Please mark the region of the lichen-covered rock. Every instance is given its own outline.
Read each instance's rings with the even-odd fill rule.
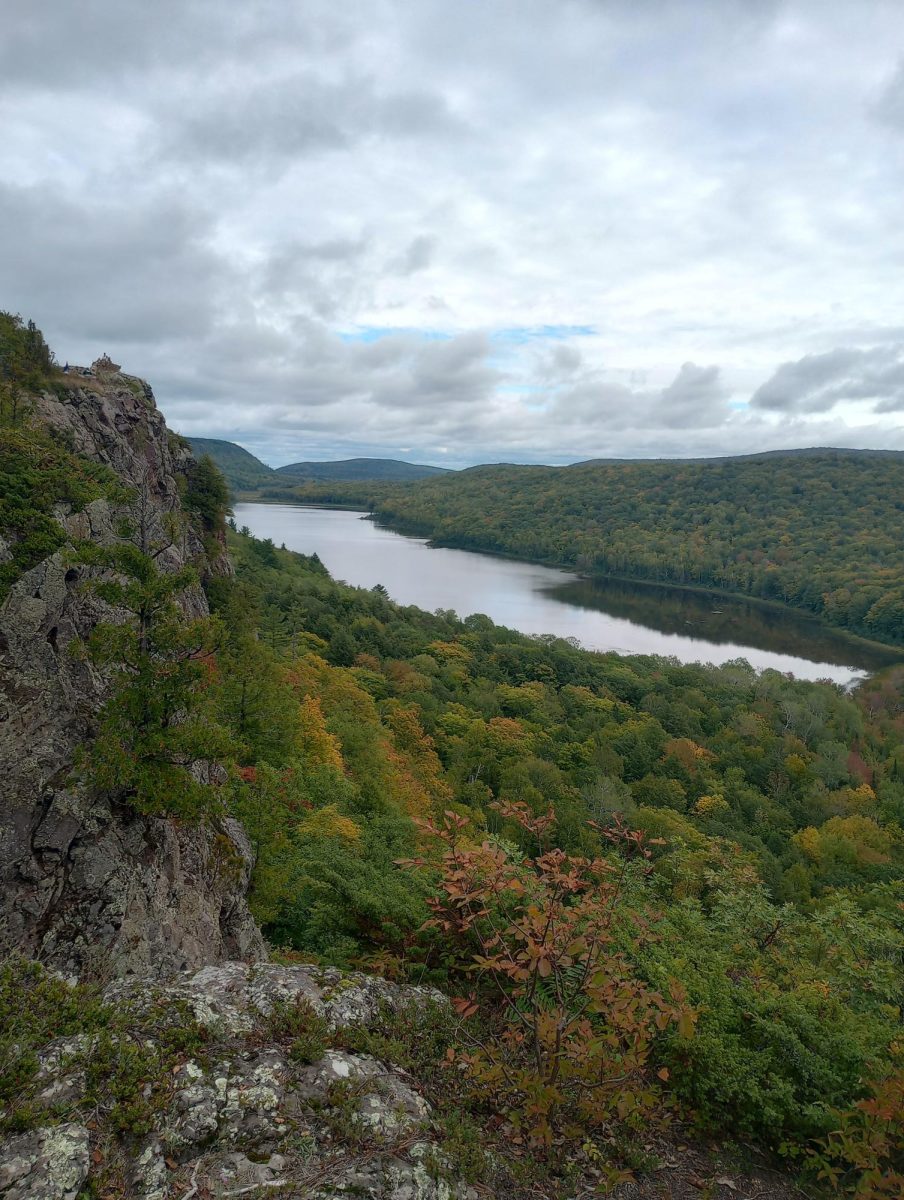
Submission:
[[[358,1055],[330,1049],[315,1063],[302,1070],[295,1083],[295,1094],[305,1100],[316,1100],[326,1102],[332,1089],[339,1085],[360,1085],[378,1077],[385,1069],[377,1060],[367,1055]]]
[[[356,1118],[359,1124],[380,1141],[393,1142],[403,1134],[408,1134],[426,1121],[430,1114],[430,1106],[405,1080],[385,1069],[372,1080],[372,1090],[366,1090],[360,1097],[357,1107]]]
[[[388,1155],[349,1163],[344,1171],[338,1174],[311,1193],[310,1200],[348,1200],[353,1197],[357,1200],[477,1200],[478,1193],[472,1188],[444,1177],[442,1157],[433,1145],[426,1143],[416,1143],[408,1149],[406,1159]]]
[[[88,1176],[90,1142],[88,1129],[73,1122],[39,1129],[18,1135],[0,1144],[0,1195],[5,1200],[75,1200]]]
[[[90,1068],[98,1034],[61,1038],[37,1049],[36,1103],[51,1106],[63,1123],[16,1136],[0,1147],[0,1197],[4,1200],[45,1200],[79,1190],[98,1165],[97,1189],[106,1195],[104,1179],[121,1181],[109,1192],[143,1200],[174,1200],[195,1186],[200,1195],[244,1194],[242,1189],[276,1190],[288,1196],[367,1197],[383,1200],[472,1200],[472,1190],[454,1182],[454,1172],[434,1141],[434,1114],[412,1078],[392,1063],[341,1048],[350,1026],[376,1029],[388,1010],[443,1001],[438,992],[312,966],[225,962],[162,980],[132,977],[115,980],[104,991],[105,1002],[122,1022],[101,1022],[106,1037],[121,1038],[123,1052],[175,1033],[180,1047],[164,1056],[147,1055],[133,1085],[150,1099],[140,1115],[140,1129],[130,1124],[121,1138],[113,1101]],[[320,1033],[328,1026],[339,1046],[326,1046],[313,1063],[306,1059],[317,1039],[305,1038],[306,1022]],[[117,1096],[128,1108],[127,1075],[119,1081]],[[104,1051],[111,1065],[120,1059],[116,1041]],[[294,1053],[298,1037],[305,1052]]]
[[[76,747],[84,742],[107,695],[107,679],[91,665],[67,651],[112,612],[83,583],[101,569],[77,565],[61,549],[34,566],[13,585],[0,610],[0,954],[16,951],[42,960],[68,975],[174,971],[228,958],[263,958],[264,946],[244,901],[252,860],[251,848],[238,825],[226,821],[220,829],[192,827],[93,802],[75,783],[72,770]],[[187,447],[169,434],[149,387],[140,380],[115,373],[60,393],[48,393],[35,399],[34,415],[75,450],[112,469],[140,498],[143,520],[156,529],[181,511],[180,482],[193,461]],[[126,509],[100,498],[75,514],[62,507],[55,514],[71,540],[111,544]],[[161,569],[172,572],[193,561],[210,573],[230,570],[224,555],[209,559],[197,531],[190,525],[157,559]],[[205,593],[195,586],[182,597],[187,616],[207,613]]]
[[[165,1200],[169,1192],[168,1179],[169,1172],[161,1139],[155,1136],[149,1140],[147,1144],[135,1160],[130,1173],[130,1179],[133,1193],[137,1200]]]
[[[304,1002],[333,1029],[368,1024],[378,1015],[381,1005],[397,1006],[415,1001],[443,1003],[442,994],[431,988],[396,985],[378,977],[307,965],[289,966],[265,962],[230,961],[206,966],[196,971],[184,972],[166,980],[166,995],[172,999],[186,1001],[200,1025],[216,1034],[246,1035],[279,1004]],[[104,995],[112,1001],[128,998],[136,1002],[150,1001],[160,990],[151,980],[126,978],[110,983]]]

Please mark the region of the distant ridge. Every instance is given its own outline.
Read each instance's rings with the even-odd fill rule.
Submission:
[[[231,490],[236,491],[253,490],[273,480],[275,471],[242,447],[226,440],[198,438],[193,437],[188,440],[196,456],[209,455],[221,471]]]
[[[410,463],[398,460],[377,458],[354,458],[328,462],[302,462],[286,465],[277,469],[277,474],[294,478],[316,480],[376,480],[392,482],[400,482],[454,473],[448,469],[430,465]]]
[[[666,457],[636,458],[596,458],[568,464],[575,467],[593,465],[609,465],[619,463],[648,463],[652,462],[673,463],[687,463],[751,461],[767,458],[803,458],[824,455],[834,455],[867,458],[887,457],[904,459],[904,450],[847,448],[847,447],[818,447],[812,447],[751,452],[737,455],[716,455],[687,458]]]
[[[247,492],[274,485],[290,487],[294,481],[347,482],[406,482],[440,476],[482,474],[487,472],[562,471],[597,466],[651,464],[682,464],[721,463],[830,456],[866,459],[887,458],[904,460],[904,451],[883,449],[861,449],[838,447],[812,447],[763,451],[743,454],[689,458],[595,458],[557,466],[503,462],[477,465],[458,471],[432,465],[380,458],[354,458],[344,460],[294,463],[273,469],[238,444],[222,439],[188,438],[195,455],[211,455],[233,492]]]
[[[188,440],[196,456],[209,455],[219,468],[233,492],[252,491],[267,485],[279,484],[288,487],[296,480],[335,481],[369,481],[402,482],[455,473],[446,468],[383,458],[354,458],[345,460],[314,462],[300,462],[273,469],[238,444],[225,440],[193,437]]]

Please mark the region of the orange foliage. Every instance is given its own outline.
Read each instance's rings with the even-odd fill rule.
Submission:
[[[462,947],[461,968],[475,980],[475,991],[453,1002],[464,1021],[483,1009],[494,1034],[488,1037],[462,1029],[469,1051],[453,1056],[483,1094],[507,1113],[516,1137],[546,1151],[577,1128],[601,1128],[614,1121],[650,1122],[659,1096],[648,1065],[656,1035],[674,1022],[681,1036],[691,1036],[696,1018],[679,983],[672,983],[668,1000],[637,978],[619,945],[628,928],[635,948],[651,935],[647,915],[625,911],[623,886],[629,857],[649,858],[642,836],[618,825],[601,833],[626,852],[620,863],[569,855],[557,848],[526,860],[513,859],[503,848],[486,840],[477,847],[465,839],[469,821],[447,810],[441,823],[425,823],[423,829],[443,845],[439,894],[429,903],[434,915],[428,926],[438,929],[447,945]],[[542,843],[555,820],[552,812],[535,818],[522,803],[494,805]],[[421,858],[405,865],[432,866]]]
[[[698,770],[708,762],[713,760],[715,756],[712,752],[700,746],[689,738],[677,738],[667,742],[663,749],[663,759],[671,757],[679,763],[692,775],[696,774]]]

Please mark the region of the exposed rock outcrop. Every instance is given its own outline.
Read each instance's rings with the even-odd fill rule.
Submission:
[[[280,1037],[274,1017],[286,1012],[298,1013],[297,1033],[304,1034],[307,1020],[339,1038],[351,1027],[373,1027],[392,1008],[444,1002],[430,989],[397,986],[380,979],[311,967],[230,962],[174,977],[163,984],[128,979],[109,986],[105,998],[120,1011],[181,1011],[198,1024],[200,1049],[183,1055],[167,1070],[153,1128],[114,1144],[105,1129],[104,1103],[90,1133],[85,1122],[84,1074],[78,1063],[93,1053],[91,1044],[52,1046],[41,1052],[43,1093],[68,1119],[66,1124],[41,1127],[0,1144],[0,1196],[14,1200],[61,1200],[92,1179],[100,1192],[159,1200],[186,1194],[225,1196],[279,1189],[280,1194],[322,1200],[476,1200],[477,1193],[462,1182],[436,1142],[431,1108],[406,1073],[370,1055],[314,1046],[313,1054],[299,1056],[291,1032]]]
[[[89,971],[117,974],[148,969],[163,973],[232,957],[261,957],[264,945],[243,900],[251,865],[250,848],[239,827],[226,821],[218,828],[191,827],[94,802],[71,782],[75,748],[86,739],[108,691],[104,677],[67,650],[111,612],[82,584],[97,569],[74,565],[63,548],[34,566],[15,583],[0,610],[0,951],[14,949],[42,960],[73,976]],[[107,545],[117,538],[121,519],[128,514],[152,530],[176,527],[172,519],[182,513],[180,482],[194,463],[188,448],[168,431],[147,383],[115,372],[101,379],[79,377],[80,385],[34,398],[33,415],[78,453],[110,467],[131,490],[131,499],[120,506],[100,498],[81,511],[56,513],[71,542],[86,539]],[[161,570],[173,571],[192,561],[205,573],[230,570],[224,554],[209,558],[195,525],[181,521],[178,534],[157,559]],[[205,594],[196,586],[182,600],[187,616],[207,613]]]
[[[76,1200],[88,1175],[90,1139],[88,1128],[74,1123],[66,1123],[21,1134],[8,1140],[0,1151],[0,1194],[7,1200]]]

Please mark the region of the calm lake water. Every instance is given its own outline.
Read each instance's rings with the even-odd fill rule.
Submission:
[[[807,679],[831,679],[846,684],[857,676],[901,660],[904,654],[864,644],[824,629],[814,618],[750,601],[679,588],[611,581],[587,581],[567,572],[467,551],[429,547],[426,540],[397,534],[352,511],[274,504],[236,503],[236,524],[248,526],[254,534],[308,555],[316,552],[333,577],[364,588],[381,582],[395,601],[430,611],[453,608],[461,617],[483,612],[496,623],[527,633],[576,638],[586,649],[673,656],[682,661],[724,662],[742,657],[757,669],[771,668]]]

